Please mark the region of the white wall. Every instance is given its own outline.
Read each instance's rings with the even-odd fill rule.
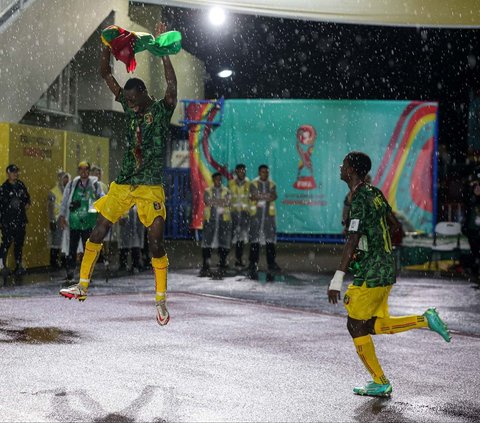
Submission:
[[[16,123],[20,121],[30,108],[34,105],[100,24],[109,14],[111,10],[110,1],[86,0],[37,0],[32,2],[21,12],[13,23],[5,28],[0,37],[0,101],[2,105],[0,109],[0,121]]]

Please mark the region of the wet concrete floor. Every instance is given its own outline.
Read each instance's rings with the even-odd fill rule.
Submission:
[[[106,281],[97,277],[87,299],[83,304],[58,297],[59,280],[26,281],[20,286],[0,288],[0,344],[2,376],[0,383],[0,421],[86,421],[99,422],[246,421],[459,422],[478,422],[480,403],[477,397],[480,341],[480,292],[474,284],[459,280],[416,278],[400,278],[391,296],[391,313],[397,315],[423,312],[429,306],[436,305],[455,334],[450,345],[430,330],[416,330],[400,334],[375,337],[377,352],[395,391],[389,400],[353,396],[351,389],[370,378],[358,360],[346,329],[344,308],[328,305],[325,294],[329,277],[299,273],[277,277],[277,282],[249,281],[237,276],[218,281],[196,277],[192,271],[176,271],[169,276],[171,322],[164,329],[156,325],[153,302],[153,283],[148,273]]]

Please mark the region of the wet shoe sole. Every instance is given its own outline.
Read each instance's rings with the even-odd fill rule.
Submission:
[[[60,292],[59,295],[65,298],[70,300],[72,299],[76,299],[81,302],[85,301],[87,297],[85,296],[78,296],[67,294]]]
[[[389,398],[391,397],[393,390],[390,386],[390,389],[382,393],[377,394],[371,393],[366,392],[368,391],[353,391],[355,395],[364,396],[374,397]]]
[[[166,320],[162,322],[159,318],[158,315],[156,319],[158,324],[161,326],[164,326],[168,324],[170,320],[170,314],[166,319]]]

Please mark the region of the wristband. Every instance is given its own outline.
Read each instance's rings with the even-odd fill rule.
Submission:
[[[334,275],[331,281],[329,286],[329,290],[332,290],[341,291],[342,286],[344,277],[345,276],[345,272],[338,270],[337,270]]]

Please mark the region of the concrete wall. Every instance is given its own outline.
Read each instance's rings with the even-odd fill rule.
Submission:
[[[12,24],[3,29],[0,38],[0,55],[1,59],[0,74],[0,101],[3,105],[0,109],[0,121],[18,123],[28,111],[38,100],[100,24],[111,12],[110,1],[84,0],[36,0],[29,3]]]

